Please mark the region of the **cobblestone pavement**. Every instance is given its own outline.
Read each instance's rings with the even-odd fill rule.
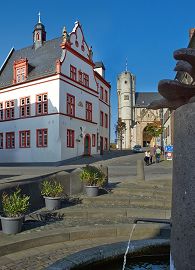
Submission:
[[[122,238],[116,240],[115,238],[104,239],[84,240],[75,241],[71,243],[62,243],[54,244],[36,248],[36,250],[32,249],[1,257],[0,260],[0,270],[41,270],[46,268],[46,267],[63,258],[66,256],[82,250],[94,247],[99,245],[112,243],[120,241],[124,241],[128,240],[124,237],[120,237]]]

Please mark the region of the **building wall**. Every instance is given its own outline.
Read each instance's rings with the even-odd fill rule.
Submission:
[[[59,102],[58,104],[59,96],[58,81],[56,80],[56,76],[54,76],[53,79],[49,80],[48,79],[40,80],[38,84],[34,82],[25,84],[24,88],[12,87],[0,92],[0,102],[3,102],[5,105],[5,101],[14,100],[15,104],[14,113],[16,118],[12,120],[5,120],[0,123],[0,132],[3,132],[3,143],[4,148],[0,149],[1,153],[0,158],[0,162],[38,162],[47,159],[48,162],[56,161],[60,160],[61,154],[61,147],[59,139],[59,114],[58,116],[59,108]],[[48,93],[48,114],[43,116],[38,116],[35,114],[36,106],[36,95],[43,93]],[[31,108],[31,116],[26,118],[20,118],[19,116],[20,104],[20,98],[30,96]],[[36,146],[36,129],[48,129],[48,147],[38,148]],[[24,130],[30,130],[31,144],[30,148],[19,148],[19,132]],[[15,132],[15,149],[6,149],[6,132]]]
[[[86,134],[90,136],[90,154],[94,155],[100,153],[100,137],[103,137],[103,149],[105,149],[105,143],[107,138],[107,150],[109,149],[110,137],[110,85],[94,71],[94,65],[91,59],[89,59],[89,50],[84,38],[80,25],[77,22],[70,36],[71,49],[62,48],[62,55],[60,61],[60,71],[56,71],[57,75],[51,75],[44,79],[38,79],[32,82],[25,82],[0,91],[0,102],[3,102],[14,99],[15,103],[15,119],[0,122],[0,133],[4,133],[4,148],[0,150],[0,163],[31,162],[55,162],[79,156],[84,154],[84,142]],[[48,93],[48,114],[36,116],[36,94]],[[89,76],[89,87],[85,86],[77,80],[70,79],[70,64],[77,68],[77,77],[79,69]],[[31,116],[24,119],[19,116],[20,106],[20,98],[30,96]],[[48,129],[48,143],[47,147],[37,147],[36,129]],[[31,142],[30,148],[19,148],[19,131],[30,130]],[[75,116],[67,116],[67,94],[75,95]],[[15,149],[5,149],[5,132],[15,132]],[[67,129],[74,130],[74,147],[67,147]],[[92,103],[92,121],[86,120],[86,101]],[[108,94],[108,101],[101,100],[99,89],[100,84]],[[102,111],[104,116],[103,126],[100,125],[100,111]],[[108,117],[108,128],[105,127],[105,113]],[[95,134],[95,145],[92,147],[92,134]],[[78,41],[78,47],[75,45]]]

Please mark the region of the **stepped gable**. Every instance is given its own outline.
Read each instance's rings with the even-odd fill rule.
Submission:
[[[157,92],[138,92],[136,93],[135,94],[135,107],[141,107],[146,108],[152,101],[161,99],[161,95]]]
[[[13,86],[13,69],[14,61],[27,58],[29,66],[28,67],[28,75],[26,81],[31,81],[31,80],[47,76],[47,75],[51,75],[56,73],[56,60],[60,59],[62,52],[60,45],[62,42],[62,36],[48,41],[45,41],[43,45],[35,50],[32,45],[28,47],[18,50],[13,50],[6,63],[0,72],[0,89],[9,86]]]

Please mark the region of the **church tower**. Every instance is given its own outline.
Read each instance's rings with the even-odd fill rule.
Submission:
[[[42,46],[43,44],[46,40],[46,34],[45,27],[41,22],[40,16],[40,12],[39,11],[38,18],[39,16],[38,23],[35,25],[33,33],[33,38],[34,48],[36,49]]]
[[[125,72],[118,75],[117,82],[118,107],[118,118],[119,118],[123,119],[121,120],[126,123],[126,130],[123,137],[122,148],[125,149],[129,149],[133,147],[136,143],[132,141],[132,138],[136,137],[131,134],[135,132],[135,131],[134,125],[135,127],[135,82],[136,78],[131,72],[127,71],[127,67]]]

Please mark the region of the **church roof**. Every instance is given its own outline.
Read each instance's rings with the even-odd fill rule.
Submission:
[[[142,107],[144,108],[148,106],[152,101],[156,100],[161,99],[161,95],[157,92],[138,92],[136,93],[135,94],[135,107]]]
[[[13,67],[14,61],[27,58],[29,66],[28,75],[26,81],[29,81],[49,75],[56,74],[56,60],[61,58],[62,50],[60,46],[62,42],[62,37],[60,37],[44,42],[42,46],[35,50],[35,49],[32,45],[28,47],[18,50],[13,50],[13,51],[8,58],[0,71],[0,89],[9,86],[13,85]]]

